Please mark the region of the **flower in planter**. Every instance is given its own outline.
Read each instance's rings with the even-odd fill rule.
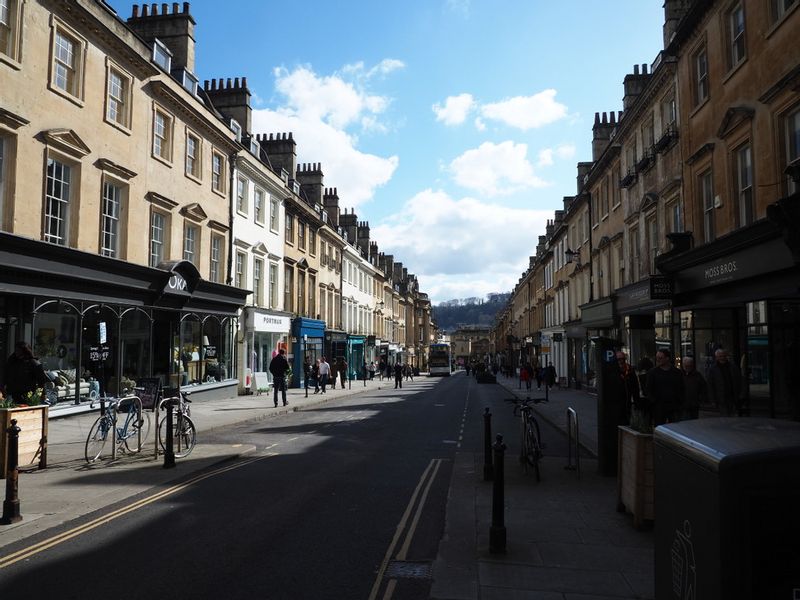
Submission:
[[[43,390],[40,388],[36,388],[35,390],[27,392],[24,397],[28,406],[36,406],[42,403],[43,395]]]

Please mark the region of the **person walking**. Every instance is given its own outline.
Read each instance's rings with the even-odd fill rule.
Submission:
[[[47,376],[41,363],[34,355],[29,344],[23,341],[18,341],[15,345],[15,350],[8,358],[5,369],[4,393],[18,404],[26,403],[27,399],[27,394],[45,386],[50,380]]]
[[[548,389],[552,389],[553,386],[557,380],[557,374],[554,365],[551,363],[545,367],[543,379],[545,384],[547,385]]]
[[[319,375],[319,369],[320,361],[318,358],[312,366],[312,377],[314,381],[315,390],[313,394],[318,394],[320,390]]]
[[[386,366],[385,362],[381,359],[378,366],[378,371],[379,381],[383,381],[386,370]]]
[[[696,369],[694,358],[688,356],[683,358],[681,365],[684,373],[685,401],[683,419],[697,419],[699,416],[699,407],[707,402],[708,394],[708,386],[702,374]]]
[[[368,373],[369,379],[371,382],[374,378],[376,369],[375,361],[370,361],[369,365],[368,366]]]
[[[319,363],[319,374],[321,390],[322,395],[326,393],[326,387],[331,370],[330,364],[326,361],[326,357],[322,356]]]
[[[669,349],[663,348],[656,351],[656,366],[647,373],[647,395],[653,415],[654,426],[680,421],[684,404],[685,392],[683,377],[682,373],[672,363],[672,356]]]
[[[282,398],[283,406],[288,406],[287,395],[287,380],[286,376],[290,368],[289,364],[285,356],[285,349],[281,348],[278,353],[271,361],[268,369],[273,376],[274,406],[278,407],[278,392],[282,392]]]
[[[633,406],[638,407],[640,403],[640,394],[639,381],[635,371],[632,366],[628,363],[626,354],[619,350],[616,354],[616,365],[612,382],[615,388],[615,392],[614,396],[616,416],[616,424],[626,426],[630,423],[630,417]]]
[[[309,389],[312,372],[312,367],[310,357],[306,355],[304,362],[303,368],[304,378],[304,387],[306,391],[306,396],[308,395],[307,390]]]
[[[402,362],[398,360],[394,367],[394,371],[395,389],[402,388],[403,368]]]
[[[720,416],[737,416],[741,408],[742,384],[741,372],[738,365],[730,360],[727,350],[720,348],[714,352],[714,361],[707,373],[707,383],[710,400],[720,412]]]

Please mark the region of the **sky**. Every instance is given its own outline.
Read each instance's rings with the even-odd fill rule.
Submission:
[[[428,293],[433,303],[512,290],[554,211],[563,207],[563,197],[576,194],[576,163],[591,160],[591,131],[595,112],[622,110],[623,78],[637,64],[652,63],[662,47],[663,0],[405,0],[401,2],[366,0],[298,0],[278,3],[271,0],[193,0],[190,10],[196,22],[196,74],[199,79],[246,77],[252,96],[254,133],[294,132],[299,163],[321,163],[325,187],[337,187],[341,209],[354,209],[360,221],[369,221],[371,239],[418,277],[421,291]],[[110,0],[123,19],[129,17],[132,5]]]

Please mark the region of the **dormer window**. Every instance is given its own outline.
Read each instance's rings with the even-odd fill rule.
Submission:
[[[293,181],[292,184],[292,191],[297,195],[301,194],[300,193],[300,185],[297,181]]]
[[[169,73],[171,70],[171,64],[172,54],[165,44],[163,44],[160,40],[156,39],[153,44],[153,51],[152,58],[153,62],[163,69],[165,71]]]
[[[282,168],[280,173],[280,177],[283,182],[288,185],[289,179],[289,172]]]
[[[198,87],[199,81],[191,72],[184,68],[183,68],[176,74],[176,78],[187,91],[193,95],[196,95]]]
[[[241,143],[242,135],[242,128],[240,124],[235,120],[231,118],[230,125],[230,129],[235,135],[237,141]]]
[[[259,145],[257,141],[251,138],[250,143],[250,150],[253,155],[258,156],[259,154]]]

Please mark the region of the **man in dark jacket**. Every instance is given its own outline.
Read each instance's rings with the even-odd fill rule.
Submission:
[[[15,350],[6,363],[4,387],[6,396],[12,398],[16,404],[25,403],[27,393],[43,387],[49,380],[40,361],[35,357],[29,345],[23,341],[18,341],[15,346]]]
[[[395,389],[402,388],[403,368],[402,362],[398,360],[394,365],[394,369]]]
[[[672,363],[672,356],[670,350],[663,348],[656,352],[656,366],[647,373],[647,396],[651,406],[655,426],[679,421],[684,404],[685,392],[683,377],[682,373]]]
[[[278,392],[281,391],[282,395],[283,406],[287,406],[287,381],[286,377],[287,373],[290,369],[289,363],[285,357],[285,350],[281,348],[278,354],[270,361],[269,370],[273,376],[274,402],[274,406],[278,407]]]
[[[737,416],[741,405],[742,388],[741,373],[738,365],[730,361],[728,353],[725,349],[720,348],[715,351],[715,362],[709,369],[707,373],[707,382],[710,399],[719,410],[721,416]]]
[[[639,381],[634,369],[627,361],[627,355],[619,350],[616,354],[616,367],[612,369],[613,377],[613,382],[616,393],[614,398],[615,402],[616,416],[617,425],[628,425],[630,421],[630,415],[632,406],[639,406],[640,394]]]
[[[707,385],[705,380],[700,372],[696,370],[694,358],[690,357],[684,357],[682,364],[682,368],[684,372],[685,395],[684,416],[685,419],[697,419],[699,416],[699,407],[707,402]]]

